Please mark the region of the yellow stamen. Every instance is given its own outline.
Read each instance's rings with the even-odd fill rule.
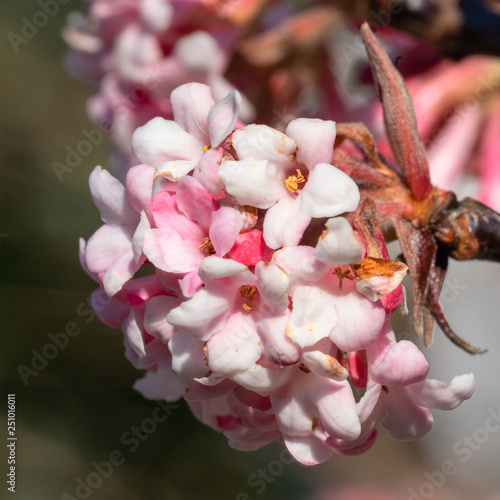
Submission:
[[[210,148],[211,150],[211,145],[205,145],[203,149],[204,149],[205,152],[209,150]]]
[[[285,185],[288,190],[292,192],[296,192],[298,189],[298,184],[305,183],[306,179],[303,175],[300,169],[296,169],[297,175],[292,175],[288,177],[285,181]]]
[[[239,290],[242,297],[247,299],[251,301],[254,300],[258,293],[258,292],[255,286],[249,285],[243,285],[245,286],[241,286]]]
[[[207,256],[210,256],[215,254],[216,253],[212,243],[209,237],[205,237],[204,239],[204,243],[198,247],[200,250],[205,252]]]
[[[251,303],[255,298],[257,296],[258,292],[255,286],[249,285],[245,285],[240,287],[239,291],[242,298],[247,299],[242,305],[243,309],[249,312],[253,310],[253,306]]]

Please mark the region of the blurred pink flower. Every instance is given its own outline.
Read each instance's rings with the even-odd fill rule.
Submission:
[[[232,20],[231,13],[217,2],[198,0],[183,2],[176,0],[88,0],[86,16],[74,12],[63,33],[66,41],[71,48],[67,60],[68,69],[81,78],[99,83],[99,91],[88,101],[88,111],[91,118],[103,131],[111,132],[116,151],[115,159],[118,177],[123,178],[127,169],[137,161],[130,148],[130,139],[134,130],[154,117],[172,118],[172,110],[170,99],[171,92],[183,83],[194,82],[208,83],[218,100],[227,95],[234,87],[223,75],[238,37],[239,27]],[[253,115],[252,105],[243,98],[242,113],[243,119],[251,119]],[[239,4],[251,4],[256,3],[248,0]]]
[[[134,149],[144,164],[129,169],[124,186],[99,167],[90,175],[91,194],[105,224],[81,248],[82,265],[100,285],[93,301],[103,322],[124,330],[127,358],[147,374],[134,385],[147,398],[175,399],[183,393],[194,414],[206,424],[223,432],[232,447],[249,451],[275,440],[284,444],[296,460],[308,466],[324,462],[333,454],[360,454],[373,445],[379,420],[397,440],[417,439],[429,430],[433,420],[428,408],[451,409],[471,396],[474,385],[472,374],[454,378],[453,386],[427,379],[429,367],[422,353],[409,341],[396,342],[388,319],[402,299],[400,284],[407,266],[394,263],[386,274],[359,275],[355,272],[366,259],[367,243],[349,222],[360,200],[356,183],[330,163],[335,139],[335,123],[301,119],[290,122],[285,134],[264,125],[243,125],[237,122],[238,96],[236,92],[216,103],[208,87],[191,83],[172,92],[174,121],[156,118],[134,133]],[[297,206],[291,217],[277,218],[274,208],[284,203]],[[143,266],[148,276],[132,277]],[[303,224],[295,221],[301,211],[306,214]],[[351,384],[365,392],[356,398]],[[381,240],[382,255],[387,256],[385,243]]]

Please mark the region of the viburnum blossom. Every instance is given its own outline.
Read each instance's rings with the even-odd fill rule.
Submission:
[[[216,103],[207,86],[191,82],[172,92],[173,121],[156,118],[135,132],[132,147],[144,163],[129,170],[124,186],[98,166],[90,178],[91,192],[104,224],[81,248],[82,265],[100,285],[92,299],[101,320],[124,331],[127,357],[147,374],[134,385],[145,397],[174,400],[183,395],[197,419],[225,434],[233,448],[252,451],[274,440],[284,444],[295,459],[306,466],[321,463],[333,454],[361,454],[374,443],[378,421],[397,439],[406,440],[421,438],[433,425],[429,408],[452,409],[471,396],[474,386],[473,375],[458,376],[449,384],[427,379],[429,367],[422,353],[410,341],[397,341],[388,320],[402,299],[401,283],[407,266],[388,260],[383,238],[381,255],[371,255],[373,243],[351,223],[360,201],[359,190],[351,178],[331,163],[335,139],[335,123],[311,119],[294,119],[283,133],[264,125],[244,125],[237,121],[239,97],[236,91]],[[147,276],[134,277],[140,268]]]
[[[376,134],[380,151],[391,158],[380,123],[380,109],[367,96],[366,86],[356,73],[366,60],[355,33],[346,27],[348,19],[357,24],[363,17],[373,20],[385,19],[378,32],[406,80],[415,105],[420,133],[428,150],[433,183],[444,189],[457,188],[474,189],[478,199],[495,209],[499,208],[500,177],[495,162],[498,152],[498,127],[500,112],[498,89],[499,61],[497,57],[473,55],[457,62],[443,57],[436,49],[405,33],[385,26],[393,22],[382,1],[368,7],[362,2],[354,2],[356,7],[336,3],[272,2],[260,0],[87,0],[86,15],[71,14],[63,35],[71,49],[67,58],[68,69],[81,78],[95,82],[100,86],[87,105],[89,116],[104,131],[110,131],[113,139],[115,172],[122,181],[127,169],[138,162],[129,144],[133,131],[155,117],[172,118],[171,92],[183,83],[195,81],[209,85],[219,100],[236,87],[241,88],[241,118],[248,122],[257,116],[269,123],[273,120],[284,131],[290,119],[298,114],[347,121],[362,120]],[[271,213],[280,223],[286,211],[293,213],[298,226],[307,224],[307,211],[292,203],[293,196],[282,196]],[[298,181],[317,166],[304,164],[299,173],[293,172]],[[409,11],[425,20],[423,4]],[[455,21],[461,17],[459,4],[453,6]],[[433,22],[451,27],[441,23],[437,6]],[[429,29],[419,34],[424,39],[433,31]],[[289,129],[286,134],[295,139]]]
[[[130,146],[130,138],[135,129],[155,117],[172,118],[170,95],[173,90],[184,83],[196,81],[208,84],[219,100],[235,87],[223,76],[239,34],[238,21],[231,9],[225,9],[223,3],[196,0],[187,2],[176,0],[88,0],[86,14],[72,13],[63,34],[71,50],[67,58],[67,65],[72,73],[83,79],[98,83],[100,88],[89,100],[87,108],[91,119],[103,130],[111,132],[114,144],[116,169],[120,178],[124,178],[126,172],[136,161]],[[252,105],[243,96],[242,113],[245,119],[250,119],[254,113]]]

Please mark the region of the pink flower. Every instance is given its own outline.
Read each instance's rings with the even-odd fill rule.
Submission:
[[[180,85],[193,81],[208,83],[219,100],[235,88],[224,76],[225,71],[237,39],[238,28],[230,22],[219,24],[220,8],[203,0],[188,2],[170,2],[166,0],[139,0],[132,2],[125,0],[90,0],[88,7],[88,17],[74,13],[64,33],[64,38],[72,49],[68,57],[68,65],[71,71],[81,78],[94,80],[100,84],[99,91],[89,100],[88,111],[91,117],[102,130],[111,131],[113,140],[117,148],[116,161],[121,170],[117,173],[123,178],[126,170],[136,161],[130,147],[130,138],[135,129],[155,117],[173,118],[169,97],[171,92]],[[253,116],[253,106],[243,98],[242,112],[247,120]]]
[[[222,147],[215,152],[210,148],[217,148],[233,130],[236,124],[241,98],[239,92],[233,91],[216,103],[210,88],[201,84],[192,83],[181,86],[172,92],[171,99],[174,120],[168,120],[158,117],[136,130],[132,139],[132,146],[137,157],[142,161],[155,167],[158,173],[170,180],[177,181],[201,163],[204,169],[212,167],[212,163],[222,160]],[[217,159],[213,159],[214,153]]]
[[[155,267],[164,271],[182,275],[181,288],[186,297],[191,297],[203,284],[198,275],[199,264],[209,255],[224,256],[232,248],[243,225],[240,212],[234,208],[225,206],[220,207],[211,195],[194,177],[184,176],[180,179],[176,193],[161,191],[152,198],[152,211],[156,228],[145,229],[143,252]]]
[[[406,341],[396,342],[392,329],[388,328],[375,345],[367,351],[369,381],[379,384],[383,390],[380,395],[379,404],[388,415],[381,422],[392,437],[399,440],[408,441],[418,439],[424,435],[432,428],[433,420],[429,408],[435,408],[443,410],[450,410],[455,408],[463,402],[471,397],[474,390],[474,378],[472,374],[458,376],[454,378],[450,384],[434,380],[427,379],[429,366],[423,355],[413,343]]]
[[[143,240],[145,230],[150,227],[151,211],[151,197],[154,169],[146,165],[140,165],[131,169],[127,175],[127,189],[105,170],[97,166],[92,173],[89,181],[92,198],[100,212],[104,225],[86,242],[81,244],[81,260],[84,267],[91,276],[102,284],[105,291],[111,296],[117,293],[142,265],[146,259],[142,251]]]
[[[184,332],[200,340],[206,341],[206,351],[207,365],[212,372],[230,377],[233,372],[241,372],[249,369],[266,353],[272,359],[282,364],[297,363],[301,350],[284,335],[284,328],[290,312],[286,311],[279,315],[273,314],[259,293],[262,286],[246,266],[231,260],[214,256],[205,258],[200,267],[200,277],[206,284],[204,288],[169,314],[167,321]]]
[[[297,245],[304,231],[313,217],[331,217],[354,210],[359,202],[359,193],[356,185],[348,176],[331,165],[335,135],[335,123],[318,120],[298,119],[289,123],[285,134],[264,125],[250,125],[236,131],[232,136],[232,145],[238,156],[238,160],[223,162],[219,170],[219,175],[225,186],[226,191],[235,198],[238,203],[267,210],[263,231],[266,244],[272,248]]]
[[[311,247],[300,246],[281,249],[274,254],[271,265],[275,264],[288,275],[289,283],[285,293],[291,297],[293,304],[293,311],[288,324],[287,335],[303,346],[308,346],[324,338],[328,338],[343,351],[353,351],[366,348],[377,339],[384,323],[386,314],[382,304],[378,300],[374,302],[366,298],[358,292],[348,267],[336,266],[322,262],[314,257],[316,250]],[[355,247],[351,257],[361,257]]]
[[[358,405],[358,413],[360,417],[362,429],[360,436],[356,441],[336,440],[328,439],[329,444],[342,454],[355,454],[372,446],[376,434],[375,427],[379,420],[393,438],[398,440],[409,441],[421,438],[432,428],[433,419],[429,408],[444,410],[452,410],[471,397],[475,386],[473,374],[462,375],[455,377],[450,384],[427,378],[429,366],[423,355],[413,343],[404,340],[397,343],[390,324],[386,324],[383,332],[375,343],[365,351],[353,353],[349,361],[349,370],[367,390]],[[367,377],[362,382],[363,374]]]
[[[147,370],[146,375],[135,383],[134,388],[143,394],[147,398],[174,401],[183,395],[185,389],[172,369],[172,356],[166,344],[169,339],[174,333],[174,328],[158,320],[158,309],[161,305],[162,311],[167,311],[175,307],[180,303],[180,299],[174,296],[172,291],[161,285],[156,276],[130,279],[112,299],[100,287],[92,295],[92,305],[101,321],[114,328],[122,328],[124,333],[125,355],[137,369]]]

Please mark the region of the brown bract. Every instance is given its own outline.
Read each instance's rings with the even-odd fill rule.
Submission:
[[[432,186],[424,146],[418,134],[413,106],[404,81],[379,44],[366,22],[361,29],[362,34],[383,108],[386,131],[398,168],[386,165],[378,155],[373,138],[363,124],[338,124],[336,146],[332,163],[353,178],[360,189],[361,201],[357,211],[350,216],[351,224],[366,245],[368,259],[361,267],[353,268],[358,274],[389,273],[394,265],[384,259],[380,240],[382,231],[386,239],[397,238],[410,274],[414,299],[413,320],[416,334],[423,337],[426,345],[431,344],[434,320],[453,342],[471,354],[486,352],[473,346],[456,335],[447,321],[439,303],[439,297],[445,279],[449,256],[458,260],[475,259],[500,260],[500,215],[489,208],[469,198],[458,202],[454,194]]]

